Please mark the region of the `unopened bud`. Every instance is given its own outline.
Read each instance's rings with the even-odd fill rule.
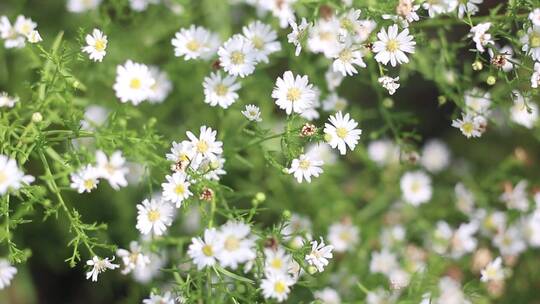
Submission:
[[[383,101],[383,106],[386,108],[392,108],[394,105],[394,101],[390,98],[385,98]]]
[[[300,134],[303,137],[308,137],[312,136],[317,133],[317,128],[315,125],[308,123],[306,123],[302,128]]]
[[[494,85],[496,82],[496,78],[494,76],[490,76],[486,79],[486,83],[489,85]]]
[[[43,119],[43,117],[41,113],[40,112],[36,112],[32,114],[32,120],[34,123],[38,123],[42,121]]]
[[[199,198],[202,200],[207,201],[211,201],[213,199],[214,195],[214,194],[213,190],[209,188],[205,188],[201,193]]]
[[[478,61],[473,62],[472,66],[473,70],[478,71],[482,70],[483,69],[483,65],[482,62],[481,62],[477,60]]]

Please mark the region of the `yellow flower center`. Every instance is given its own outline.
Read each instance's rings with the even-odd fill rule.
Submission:
[[[185,188],[184,186],[180,184],[181,185],[177,185],[174,190],[177,195],[183,195],[185,192]]]
[[[300,99],[301,95],[301,91],[297,88],[293,87],[295,88],[292,88],[288,89],[287,94],[286,96],[289,101],[294,102],[298,101]]]
[[[4,171],[0,171],[0,184],[1,184],[7,181],[8,177],[6,173]]]
[[[416,181],[414,181],[411,185],[411,191],[415,193],[420,191],[421,187],[420,183]]]
[[[258,36],[256,36],[252,37],[252,40],[251,40],[255,48],[259,50],[263,49],[264,45],[264,42],[262,38]]]
[[[304,170],[307,170],[310,166],[310,162],[307,160],[301,160],[299,164],[299,167]]]
[[[90,179],[87,179],[84,181],[84,185],[85,189],[90,190],[95,186],[95,184],[94,180]]]
[[[95,43],[94,48],[98,51],[104,51],[106,47],[107,43],[104,39],[99,39],[95,41]]]
[[[470,122],[467,122],[463,123],[462,127],[463,133],[467,134],[471,134],[472,133],[474,129],[474,125]]]
[[[240,243],[239,239],[233,236],[228,236],[230,237],[227,237],[224,243],[224,246],[226,250],[230,251],[234,251],[236,250],[240,247]]]
[[[160,219],[160,212],[156,210],[152,210],[150,211],[149,211],[147,216],[149,221],[152,222],[154,222]]]
[[[184,154],[180,154],[178,157],[178,162],[182,162],[189,161],[189,159],[187,155],[188,154],[182,153]]]
[[[209,257],[213,256],[213,250],[211,245],[205,245],[202,247],[202,251],[205,256]]]
[[[347,136],[348,132],[346,128],[342,127],[340,127],[336,129],[336,133],[339,138],[343,139]]]
[[[196,145],[197,149],[198,152],[203,153],[207,152],[209,147],[207,142],[203,140],[199,140]]]
[[[346,50],[341,51],[339,55],[339,59],[343,61],[347,62],[351,61],[352,57],[352,52],[348,49],[344,49]]]
[[[282,260],[278,258],[274,258],[271,262],[270,265],[272,268],[277,269],[281,269],[283,265],[283,264]]]
[[[231,59],[232,63],[236,65],[243,64],[245,60],[245,54],[239,51],[235,51],[231,53]]]
[[[186,44],[186,48],[191,51],[194,52],[199,50],[201,46],[201,44],[195,40],[192,40]]]
[[[131,80],[129,85],[131,89],[140,89],[141,87],[141,83],[140,79],[136,78],[135,78],[131,79]]]
[[[399,48],[399,42],[397,40],[393,39],[392,39],[387,42],[386,48],[388,52],[394,52],[398,50]]]
[[[335,36],[330,32],[326,31],[324,32],[320,32],[319,37],[321,40],[326,41],[333,40],[331,39]]]
[[[532,48],[535,48],[540,47],[540,35],[538,33],[534,32],[533,32],[530,38],[530,43]]]
[[[274,284],[274,288],[275,292],[279,294],[284,293],[286,289],[286,285],[281,281],[279,281]]]
[[[342,232],[339,234],[339,238],[344,241],[349,241],[351,239],[351,235],[347,232]]]
[[[222,84],[219,84],[215,86],[214,90],[217,95],[223,97],[221,96],[225,96],[228,92],[228,87]]]

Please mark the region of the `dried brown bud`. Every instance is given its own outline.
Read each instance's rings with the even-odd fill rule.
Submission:
[[[211,201],[213,199],[214,195],[214,194],[213,190],[209,188],[205,188],[201,193],[199,198],[202,200],[207,201]]]
[[[505,56],[500,54],[498,54],[492,58],[491,63],[496,67],[500,69],[507,63],[507,60]]]
[[[326,5],[321,5],[319,8],[319,12],[320,16],[326,20],[328,20],[332,18],[333,14],[333,10],[330,6]]]
[[[480,271],[484,268],[491,262],[493,258],[491,253],[489,249],[485,248],[479,248],[474,254],[472,262],[472,271],[475,273],[480,273]]]
[[[265,248],[269,248],[273,250],[277,250],[278,246],[278,240],[273,237],[266,239],[265,242],[264,246]]]
[[[219,59],[217,60],[215,60],[212,64],[212,69],[217,71],[218,70],[222,69],[221,68],[221,63]]]
[[[300,134],[300,135],[304,137],[308,137],[312,136],[317,133],[317,128],[315,125],[308,123],[306,123],[302,128]]]
[[[186,162],[180,161],[171,165],[171,170],[177,172],[183,172],[186,167]]]

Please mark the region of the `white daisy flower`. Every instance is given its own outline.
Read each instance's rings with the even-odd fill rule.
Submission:
[[[491,105],[491,96],[489,92],[484,92],[480,89],[474,88],[465,92],[464,97],[465,104],[467,108],[467,111],[471,112],[474,114],[479,114],[487,116],[489,115],[489,109]]]
[[[172,142],[171,153],[166,154],[166,159],[173,162],[176,164],[180,164],[183,170],[188,165],[193,158],[194,151],[193,150],[190,143],[188,141],[184,141],[179,143],[175,142]]]
[[[494,42],[492,38],[491,34],[487,33],[491,25],[490,21],[485,23],[480,23],[470,29],[469,37],[473,37],[472,38],[476,45],[476,49],[481,52],[484,52],[486,47],[489,45],[494,45]]]
[[[327,304],[341,304],[341,299],[339,295],[336,290],[332,289],[333,288],[326,287],[326,288],[314,292],[314,298],[322,303]]]
[[[340,23],[338,19],[334,17],[327,19],[320,19],[314,26],[310,27],[309,36],[307,41],[308,47],[312,52],[317,53],[323,53],[326,58],[331,58],[337,53],[340,48]]]
[[[540,84],[540,63],[535,61],[533,73],[531,77],[531,87],[533,88],[537,88]]]
[[[529,20],[536,26],[540,26],[540,8],[535,8],[528,16]],[[476,0],[478,1],[480,0]]]
[[[532,56],[533,60],[540,61],[540,26],[535,25],[527,29],[526,35],[521,37],[520,42],[523,44],[522,49],[526,54]]]
[[[310,252],[305,257],[306,262],[310,265],[315,266],[318,272],[323,272],[325,267],[329,264],[329,259],[333,258],[332,251],[334,247],[331,245],[326,245],[321,236],[320,243],[315,240],[311,242],[312,247]]]
[[[179,208],[184,200],[188,199],[193,193],[188,189],[191,185],[188,178],[184,172],[175,172],[172,176],[167,174],[166,178],[167,182],[162,183],[162,190],[163,199],[172,203],[176,205],[176,208]]]
[[[319,168],[323,165],[323,161],[312,159],[308,156],[303,154],[297,159],[292,160],[291,166],[288,170],[288,174],[293,174],[299,184],[305,179],[310,184],[312,176],[317,177],[323,172],[322,168]]]
[[[300,53],[302,49],[301,40],[310,25],[305,18],[302,18],[301,22],[302,23],[298,24],[293,20],[292,19],[288,21],[291,28],[291,32],[287,36],[288,42],[293,44],[295,47],[295,56],[299,56]]]
[[[71,188],[76,189],[79,193],[90,192],[97,187],[99,180],[98,180],[100,172],[96,168],[89,164],[84,167],[80,169],[76,172],[71,174],[71,185],[70,183]]]
[[[392,15],[386,14],[382,15],[382,18],[388,20],[392,20],[396,23],[403,27],[408,27],[410,23],[420,20],[417,11],[420,7],[420,5],[414,5],[413,0],[400,0],[396,8],[396,15]]]
[[[15,103],[16,103],[20,100],[19,99],[18,97],[11,97],[5,92],[1,92],[0,95],[0,107],[10,107],[8,108],[14,107]]]
[[[289,293],[292,286],[296,282],[288,274],[272,272],[268,273],[264,279],[262,279],[260,289],[261,287],[263,295],[266,299],[275,298],[278,302],[282,302],[287,299]]]
[[[322,108],[324,111],[331,112],[335,112],[344,111],[347,107],[349,103],[345,98],[341,97],[334,92],[327,96],[327,97],[322,103]]]
[[[362,59],[363,55],[361,51],[357,49],[350,43],[342,44],[340,50],[338,50],[334,57],[334,60],[332,66],[334,71],[339,72],[344,76],[350,75],[351,76],[359,72],[354,68],[354,64],[365,69],[366,65]]]
[[[96,168],[98,173],[98,177],[105,178],[109,183],[113,189],[117,190],[121,187],[124,187],[128,185],[125,175],[129,172],[125,159],[122,155],[122,151],[116,151],[111,155],[110,160],[107,156],[103,151],[99,150],[96,153],[96,161],[97,163]]]
[[[432,139],[427,141],[422,150],[421,155],[420,162],[425,169],[430,172],[434,173],[438,173],[447,168],[450,163],[450,152],[448,147],[443,141],[436,139]]]
[[[485,123],[485,119],[481,116],[476,116],[472,114],[468,113],[462,113],[462,119],[454,119],[452,122],[452,127],[458,128],[467,138],[474,137],[480,137],[483,132],[482,123]]]
[[[102,0],[68,0],[67,5],[67,10],[70,12],[76,13],[80,13],[91,10],[95,9],[101,4]]]
[[[339,35],[343,38],[350,36],[355,36],[358,28],[360,27],[360,22],[363,21],[359,19],[361,14],[361,10],[357,9],[351,8],[340,16],[339,18],[340,30]]]
[[[129,0],[129,4],[131,9],[135,11],[140,12],[145,11],[150,4],[155,4],[159,3],[159,0]]]
[[[217,158],[212,160],[208,158],[203,160],[197,170],[202,173],[204,173],[204,178],[208,180],[219,181],[221,175],[225,175],[227,173],[224,169],[225,158],[218,156]]]
[[[233,269],[237,268],[239,264],[245,263],[256,258],[255,243],[254,238],[250,236],[250,226],[244,223],[236,221],[229,221],[220,227],[218,233],[218,238],[222,243],[219,247],[223,249],[217,253],[216,256],[222,267],[229,267]]]
[[[129,249],[118,249],[115,254],[120,258],[121,258],[124,265],[124,269],[122,270],[122,274],[127,274],[131,272],[137,268],[145,268],[150,262],[150,258],[142,253],[142,249],[140,245],[135,240],[130,243]]]
[[[175,35],[171,42],[174,47],[175,57],[184,57],[185,60],[198,59],[209,59],[215,54],[220,42],[219,37],[215,34],[200,26],[191,25],[189,29],[182,28]]]
[[[449,13],[453,11],[457,8],[458,4],[458,0],[431,0],[423,3],[422,6],[424,9],[428,10],[428,14],[430,18],[432,18],[438,15],[443,14]]]
[[[501,257],[497,257],[496,259],[492,261],[481,270],[481,279],[480,279],[482,282],[499,281],[503,280],[505,277],[505,273],[502,265],[502,261]]]
[[[529,129],[532,129],[535,125],[538,119],[538,105],[530,100],[530,98],[525,97],[518,91],[515,90],[512,92],[514,104],[510,109],[510,116],[512,121]]]
[[[344,76],[339,72],[334,71],[332,67],[330,67],[325,74],[325,78],[327,85],[329,91],[333,91],[338,87],[339,87],[341,83],[344,78]]]
[[[11,265],[7,259],[0,259],[0,290],[4,289],[10,285],[13,278],[17,272],[17,269]]]
[[[325,139],[333,149],[337,148],[342,156],[346,154],[347,147],[352,151],[358,143],[362,130],[355,128],[359,125],[355,120],[351,119],[348,113],[343,116],[341,111],[329,117],[329,123],[325,123],[324,134],[325,132]]]
[[[369,158],[379,166],[392,165],[399,163],[400,151],[399,147],[392,141],[388,139],[381,139],[379,140],[371,141],[368,146],[368,154]]]
[[[101,106],[95,105],[91,105],[87,107],[86,106],[84,114],[84,118],[81,122],[81,130],[92,131],[101,126],[106,122],[109,112],[109,110]]]
[[[237,92],[241,87],[240,83],[236,82],[236,77],[230,75],[222,76],[221,72],[217,72],[215,73],[211,73],[209,77],[205,77],[203,84],[205,97],[204,102],[212,106],[218,105],[223,108],[226,109],[235,102],[238,98],[238,94]]]
[[[276,248],[278,249],[274,249],[266,248],[264,249],[265,261],[264,267],[265,273],[281,273],[286,274],[291,266],[293,261],[291,255],[285,252],[285,250],[281,247]]]
[[[42,38],[41,36],[37,30],[33,30],[25,37],[29,40],[27,41],[34,44],[37,43],[38,43],[44,40]]]
[[[329,243],[333,246],[336,252],[344,252],[350,250],[358,243],[359,239],[359,229],[349,221],[344,222],[338,222],[331,225],[329,229],[328,235],[328,239]]]
[[[155,83],[155,80],[150,72],[149,68],[145,65],[128,60],[124,65],[117,66],[117,70],[116,81],[113,87],[117,96],[123,104],[129,101],[134,105],[137,105],[152,95],[152,87]]]
[[[369,269],[371,273],[381,273],[386,275],[390,274],[392,270],[396,269],[398,266],[397,258],[395,254],[391,253],[388,249],[384,248],[379,252],[375,252],[377,251],[372,252],[371,257],[370,266],[369,264]]]
[[[262,121],[261,114],[259,107],[250,104],[245,106],[245,110],[240,112],[250,121],[259,122],[261,122]]]
[[[241,35],[237,34],[232,37],[228,40],[219,48],[218,52],[220,64],[227,73],[234,76],[239,76],[243,78],[253,73],[257,62],[255,56],[255,49],[251,41],[250,41]]]
[[[143,300],[142,303],[145,304],[174,304],[178,303],[175,299],[175,297],[170,293],[172,292],[166,292],[163,294],[154,294],[152,291],[149,298]]]
[[[151,233],[154,235],[159,236],[163,235],[167,229],[172,223],[174,212],[173,206],[163,200],[145,199],[142,203],[137,205],[138,212],[136,228],[144,235]]]
[[[406,202],[416,206],[427,202],[431,199],[432,195],[432,190],[431,179],[428,175],[421,171],[414,171],[412,172],[406,172],[402,177],[400,181],[400,185],[403,197]]]
[[[318,159],[322,160],[325,164],[331,164],[329,165],[335,164],[337,160],[337,156],[334,150],[328,145],[324,143],[314,143],[307,146],[305,155],[306,153],[310,158],[314,159]]]
[[[172,90],[173,89],[173,85],[166,72],[161,71],[158,67],[154,66],[150,66],[149,69],[151,75],[155,82],[151,87],[151,92],[147,99],[151,103],[162,103],[167,97]]]
[[[200,134],[198,138],[190,131],[187,131],[186,134],[189,139],[189,143],[191,147],[193,156],[192,162],[193,162],[192,166],[197,168],[204,158],[208,158],[211,160],[215,160],[219,155],[223,153],[222,142],[216,140],[217,132],[211,128],[206,126],[200,126]]]
[[[25,37],[29,37],[28,36],[37,26],[37,24],[30,19],[25,17],[21,15],[19,15],[16,20],[14,26],[16,32],[21,35]]]
[[[106,54],[106,50],[108,42],[107,37],[103,32],[98,29],[93,29],[92,35],[88,34],[85,39],[87,44],[88,45],[82,48],[83,52],[88,53],[91,60],[101,62]]]
[[[289,116],[292,112],[301,113],[306,109],[310,108],[316,96],[316,92],[313,88],[312,84],[309,84],[308,76],[304,76],[296,75],[296,79],[291,71],[286,71],[283,75],[283,77],[277,77],[276,84],[272,92],[272,96],[275,100],[276,105],[281,109],[284,109]]]
[[[286,28],[289,20],[294,19],[294,11],[292,5],[298,0],[270,0],[268,1],[258,1],[258,5],[265,10],[272,12],[273,16],[279,19],[280,27],[282,28]]]
[[[216,264],[217,260],[217,256],[220,252],[221,248],[220,245],[221,243],[219,238],[220,236],[215,228],[209,228],[204,231],[204,238],[197,237],[192,238],[192,242],[189,247],[187,253],[193,260],[198,270],[200,270],[208,266],[212,266]]]
[[[507,208],[511,209],[515,209],[524,212],[529,209],[529,202],[527,190],[528,183],[526,180],[522,180],[514,186],[514,187],[509,189],[505,189],[504,193],[500,196],[500,200],[506,204]]]
[[[476,222],[462,223],[454,233],[450,242],[451,246],[451,256],[456,259],[460,258],[464,255],[473,252],[476,248],[478,242],[474,236],[474,235],[478,230],[478,225]]]
[[[383,76],[379,78],[378,77],[378,82],[387,90],[390,95],[393,95],[400,86],[399,82],[399,76],[394,78],[387,76]]]
[[[277,33],[268,25],[261,22],[257,20],[257,21],[251,23],[247,26],[244,26],[242,30],[243,34],[252,44],[254,48],[254,53],[255,61],[260,62],[268,63],[269,61],[268,56],[273,53],[277,52],[281,50],[281,46],[277,38]]]
[[[25,37],[19,34],[6,16],[0,16],[0,38],[4,39],[4,45],[6,49],[15,48],[21,48],[25,46]]]
[[[461,0],[459,1],[458,10],[458,18],[463,19],[466,14],[471,15],[471,16],[476,14],[477,12],[478,14],[479,9],[478,5],[483,3],[483,0]]]
[[[110,260],[107,258],[102,259],[96,256],[95,255],[92,259],[87,261],[86,263],[87,265],[92,267],[91,271],[87,272],[86,275],[86,279],[90,279],[90,277],[93,282],[96,282],[98,278],[98,275],[104,272],[108,269],[114,270],[115,269],[119,267],[119,265],[111,263],[114,259]]]
[[[493,245],[499,249],[501,255],[506,256],[518,256],[528,248],[525,242],[524,237],[519,228],[515,226],[512,226],[507,229],[500,231],[495,236],[492,241]]]
[[[377,54],[373,57],[379,62],[386,65],[390,62],[391,65],[395,67],[398,64],[410,62],[405,53],[414,53],[416,43],[411,35],[409,35],[409,30],[405,29],[400,33],[398,33],[398,27],[395,23],[386,30],[384,27],[377,35],[379,40],[374,43],[373,48],[373,52]]]

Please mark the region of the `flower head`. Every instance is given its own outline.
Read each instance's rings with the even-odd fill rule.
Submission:
[[[355,120],[351,119],[348,113],[343,116],[341,111],[329,117],[329,123],[325,123],[324,134],[325,132],[325,137],[332,148],[337,148],[342,156],[346,154],[347,147],[352,151],[358,143],[362,130],[355,128],[359,125]]]

